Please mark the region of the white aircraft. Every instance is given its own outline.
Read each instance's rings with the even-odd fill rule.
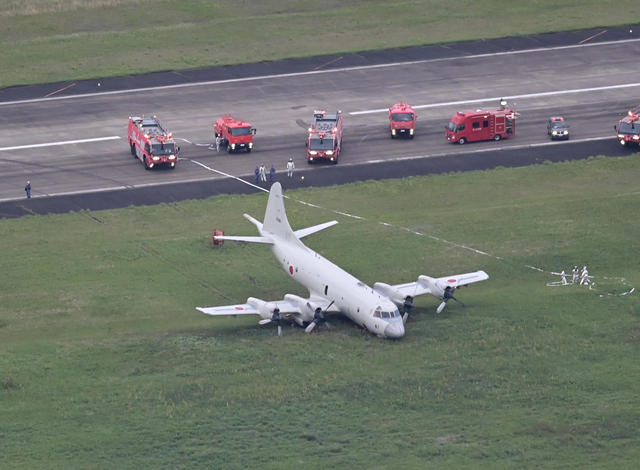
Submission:
[[[261,243],[269,245],[276,258],[291,278],[309,290],[308,299],[287,293],[283,300],[267,302],[250,296],[245,304],[197,309],[208,315],[227,315],[255,314],[261,317],[260,324],[275,322],[278,326],[278,335],[282,334],[280,323],[284,315],[290,315],[295,322],[302,326],[307,323],[305,332],[310,333],[318,323],[330,327],[324,316],[329,312],[339,312],[376,335],[387,338],[401,338],[405,333],[404,324],[413,305],[413,297],[429,293],[442,301],[436,312],[440,313],[449,300],[454,298],[453,293],[456,288],[488,279],[488,275],[483,271],[439,278],[420,275],[416,282],[396,285],[377,283],[371,288],[303,244],[299,239],[339,223],[334,221],[295,231],[290,226],[285,211],[281,185],[277,181],[271,187],[263,224],[245,213],[244,217],[258,228],[260,237],[220,236],[215,239]],[[400,314],[398,306],[403,309],[404,317]]]

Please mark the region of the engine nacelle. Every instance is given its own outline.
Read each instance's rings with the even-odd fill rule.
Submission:
[[[296,304],[299,309],[301,313],[296,313],[292,315],[295,321],[302,327],[304,322],[311,323],[314,319],[314,313],[316,309],[320,306],[308,300],[293,294],[286,294],[284,298],[286,300]]]
[[[247,303],[258,310],[261,318],[266,319],[271,319],[273,314],[274,309],[278,307],[275,302],[267,302],[259,299],[251,297],[247,299]]]
[[[429,289],[432,295],[440,299],[444,299],[444,291],[447,285],[443,285],[434,278],[423,275],[419,275],[418,281],[426,285]]]
[[[387,297],[397,305],[402,306],[404,303],[407,296],[398,290],[389,285],[385,283],[379,282],[374,283],[374,290],[383,295]]]

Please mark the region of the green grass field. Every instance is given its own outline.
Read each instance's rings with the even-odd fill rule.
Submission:
[[[295,229],[337,218],[341,224],[306,239],[309,246],[366,282],[412,282],[419,274],[444,275],[484,268],[492,279],[457,292],[467,308],[451,303],[442,314],[435,314],[436,298],[419,298],[403,340],[379,340],[337,315],[331,319],[336,329],[307,335],[299,328],[286,326],[283,339],[256,318],[210,318],[199,313],[194,307],[244,302],[249,295],[273,301],[288,293],[307,294],[281,271],[267,247],[228,243],[219,249],[210,246],[210,229],[223,228],[228,234],[255,235],[254,227],[240,216],[245,212],[262,219],[267,195],[219,197],[168,205],[0,220],[0,410],[1,468],[10,469],[262,468],[441,469],[635,469],[640,458],[640,414],[638,410],[640,326],[640,293],[620,295],[640,285],[638,200],[640,193],[640,157],[597,159],[577,162],[290,191],[289,197],[326,207],[324,211],[288,201],[288,216]],[[596,284],[593,290],[581,286],[547,287],[560,278],[526,266],[554,272],[570,268],[587,264]],[[361,216],[363,221],[334,214],[331,209]],[[487,252],[489,257],[451,243]]]
[[[169,70],[176,70],[328,54],[533,34],[556,31],[632,24],[640,21],[640,6],[634,0],[620,0],[614,5],[598,0],[581,0],[518,2],[503,0],[464,1],[453,4],[434,0],[404,1],[370,0],[348,1],[324,0],[319,8],[318,2],[307,0],[207,0],[0,0],[0,88],[15,85],[106,77]]]

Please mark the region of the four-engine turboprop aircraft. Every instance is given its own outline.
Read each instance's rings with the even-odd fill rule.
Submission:
[[[283,300],[267,302],[250,296],[245,304],[197,309],[208,315],[226,315],[255,314],[261,317],[260,325],[272,322],[278,323],[278,334],[282,334],[280,325],[283,315],[289,315],[301,326],[307,323],[306,332],[311,332],[316,325],[324,323],[328,328],[325,318],[326,312],[338,312],[380,337],[399,338],[405,334],[404,324],[413,305],[413,297],[425,294],[433,295],[443,301],[437,311],[441,311],[450,299],[456,300],[452,292],[461,286],[485,280],[489,277],[484,271],[439,278],[420,275],[416,282],[397,285],[377,283],[371,288],[303,244],[299,239],[339,223],[333,221],[293,232],[286,216],[281,185],[277,181],[271,187],[263,224],[245,213],[244,217],[258,228],[260,236],[221,236],[216,239],[263,243],[269,245],[276,258],[292,279],[308,289],[310,295],[307,299],[287,293]],[[404,316],[400,314],[398,306],[402,308]]]

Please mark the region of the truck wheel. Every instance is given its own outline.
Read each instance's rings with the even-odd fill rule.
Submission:
[[[414,139],[415,135],[413,134],[411,134],[410,137],[410,139]]]
[[[396,138],[396,135],[395,137],[393,133],[391,133],[391,138],[394,139]]]
[[[460,137],[459,143],[460,145],[464,145],[466,142],[467,141],[466,138],[462,137],[461,139]]]
[[[146,170],[150,170],[150,167],[148,165],[147,158],[145,157],[143,157],[143,163],[145,167]]]
[[[338,159],[337,158],[332,162],[334,165],[338,163]]]
[[[137,158],[135,146],[135,144],[130,144],[131,153],[134,158]]]
[[[227,145],[227,152],[229,153],[233,152],[232,151],[231,145]]]
[[[247,153],[250,153],[252,150],[252,148],[248,147],[247,148]]]
[[[494,137],[495,142],[496,141],[499,141],[501,138],[500,134],[496,134]]]

